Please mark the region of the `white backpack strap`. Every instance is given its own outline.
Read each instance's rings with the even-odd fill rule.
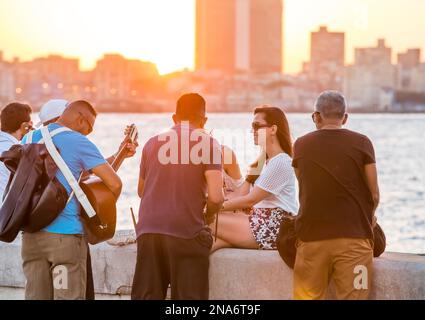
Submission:
[[[52,138],[58,134],[62,133],[63,132],[68,132],[72,131],[72,130],[66,127],[62,127],[55,129],[50,132],[50,135]]]
[[[63,132],[68,132],[72,130],[66,127],[61,127],[56,129],[49,132],[49,133],[52,138],[57,135]],[[43,138],[39,140],[38,144],[44,144],[44,138]],[[32,134],[31,137],[32,139]]]
[[[65,177],[65,178],[70,185],[78,200],[85,211],[90,218],[96,217],[96,213],[77,181],[63,159],[60,155],[53,143],[52,138],[49,131],[47,127],[42,127],[41,132],[42,136],[45,142],[46,147],[49,153],[52,157],[54,161]]]
[[[72,191],[69,196],[68,200],[66,204],[67,205],[70,203],[75,193],[73,192],[75,191]],[[78,183],[80,183],[82,179],[83,175],[83,172],[80,176],[79,181],[78,179]]]
[[[27,138],[26,143],[28,144],[32,144],[33,136],[34,131],[30,131],[27,136]]]

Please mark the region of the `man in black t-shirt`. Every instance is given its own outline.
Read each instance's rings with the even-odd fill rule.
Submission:
[[[379,202],[379,192],[374,149],[370,140],[364,135],[342,128],[347,123],[346,100],[339,92],[327,91],[320,95],[315,105],[313,120],[318,130],[300,138],[295,142],[293,164],[299,181],[300,197],[300,210],[296,225],[298,237],[296,261],[294,271],[294,299],[325,299],[330,279],[334,279],[337,299],[368,299],[372,275],[373,243],[373,227],[376,222],[374,215]]]

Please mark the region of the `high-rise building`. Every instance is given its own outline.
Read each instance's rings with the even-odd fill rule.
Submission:
[[[317,32],[311,32],[311,41],[310,62],[307,67],[309,76],[319,91],[330,89],[340,90],[342,86],[345,60],[345,34],[342,32],[329,32],[326,26],[321,26]]]
[[[385,39],[378,39],[377,46],[368,48],[355,48],[355,65],[360,66],[375,66],[381,64],[387,65],[391,64],[392,49],[385,44]]]
[[[412,91],[417,92],[424,93],[425,91],[425,64],[423,63],[414,68],[414,72],[412,78]]]
[[[409,49],[404,53],[399,53],[397,57],[397,89],[401,90],[412,91],[416,91],[416,85],[415,80],[417,79],[420,63],[421,53],[421,49],[417,48],[415,49]]]
[[[346,68],[345,82],[344,91],[350,106],[353,108],[362,108],[372,110],[379,110],[380,106],[385,105],[381,102],[382,92],[391,90],[396,87],[396,68],[391,61],[392,49],[386,46],[384,39],[379,39],[376,47],[368,48],[355,48],[355,64]]]
[[[421,50],[420,48],[416,48],[414,49],[409,49],[404,53],[399,53],[398,56],[398,65],[399,65],[404,69],[412,69],[418,67],[421,61],[420,62],[421,56]]]
[[[342,32],[329,32],[326,26],[321,26],[317,32],[311,32],[311,43],[310,60],[311,64],[315,66],[326,65],[334,65],[338,67],[343,67],[345,60],[345,34]]]
[[[283,60],[282,56],[283,52],[283,2],[280,0],[251,0],[251,12],[250,31],[251,35],[250,40],[250,69],[255,72],[270,73],[283,71],[282,64]],[[239,0],[241,2],[245,0]]]
[[[267,73],[282,72],[283,32],[283,0],[196,0],[196,70],[216,70],[231,74],[240,71],[259,73]]]

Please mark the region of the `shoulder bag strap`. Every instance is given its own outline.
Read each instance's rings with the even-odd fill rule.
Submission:
[[[32,144],[33,135],[34,131],[30,131],[28,134],[26,142],[28,144]]]
[[[61,127],[59,128],[58,128],[49,132],[51,138],[52,138],[57,135],[63,132],[68,132],[72,131],[72,130],[66,127]],[[39,140],[38,144],[44,144],[44,138],[43,138]],[[32,134],[31,137],[32,139]]]

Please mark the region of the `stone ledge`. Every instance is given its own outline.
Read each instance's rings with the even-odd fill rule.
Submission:
[[[217,251],[211,258],[210,283],[210,293],[211,299],[234,299],[249,300],[253,299],[288,300],[292,299],[293,271],[283,263],[277,251],[237,250],[231,249]],[[372,287],[371,299],[376,300],[421,300],[425,299],[425,257],[417,255],[392,253],[386,253],[374,261],[374,275]],[[334,297],[332,285],[329,294],[329,300]]]
[[[230,300],[234,299],[247,300],[284,300],[292,298],[292,272],[283,262],[276,251],[241,250],[235,249],[222,249],[211,256],[210,277],[210,298],[214,300],[219,299]],[[371,299],[402,299],[425,300],[425,257],[411,254],[386,253],[380,258],[374,260],[374,275]],[[105,243],[91,248],[96,292],[101,297],[111,298],[127,297],[130,293],[136,260],[136,245],[114,246]],[[23,288],[25,283],[21,265],[20,248],[20,240],[10,244],[0,244],[0,289],[11,288]],[[334,297],[331,289],[330,298]],[[4,298],[5,294],[0,295]]]

